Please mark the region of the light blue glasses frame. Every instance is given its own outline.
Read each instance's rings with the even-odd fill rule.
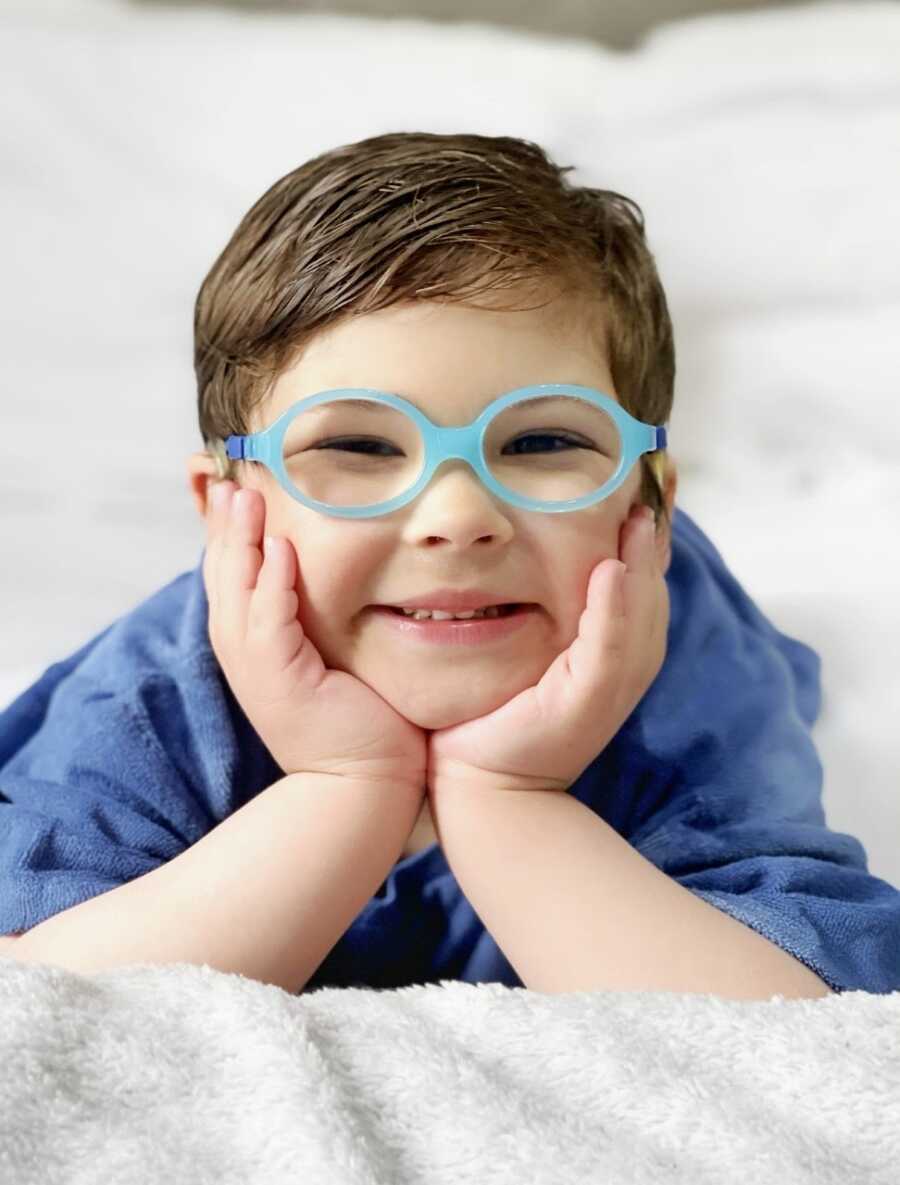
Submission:
[[[317,393],[293,404],[271,425],[255,434],[227,436],[225,443],[227,456],[234,460],[254,460],[266,465],[289,495],[311,509],[332,517],[365,518],[386,515],[410,503],[429,483],[437,469],[448,459],[466,460],[490,492],[510,504],[527,510],[549,513],[573,512],[602,501],[623,483],[635,462],[643,454],[667,447],[667,428],[638,421],[611,397],[595,389],[575,384],[540,384],[519,388],[498,397],[467,425],[446,428],[435,424],[414,404],[394,394],[366,388],[342,388]],[[306,497],[291,483],[283,465],[283,439],[292,420],[300,413],[323,402],[365,398],[388,404],[409,417],[420,428],[425,448],[425,462],[420,476],[405,492],[389,500],[366,507],[338,507]],[[619,466],[609,480],[591,495],[552,503],[525,497],[503,487],[494,479],[484,461],[483,442],[491,419],[509,406],[536,396],[575,395],[607,411],[616,423],[623,444]]]

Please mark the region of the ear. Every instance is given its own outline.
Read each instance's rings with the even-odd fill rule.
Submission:
[[[216,459],[206,452],[198,452],[191,455],[187,461],[188,486],[201,519],[206,519],[209,507],[209,493],[211,484],[219,480]]]

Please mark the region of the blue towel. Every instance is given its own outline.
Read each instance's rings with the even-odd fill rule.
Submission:
[[[569,790],[650,860],[688,890],[755,930],[802,962],[834,989],[885,993],[900,989],[900,891],[867,871],[865,850],[856,838],[827,829],[821,802],[822,768],[809,730],[820,712],[820,659],[810,647],[775,630],[730,574],[713,544],[682,509],[674,509],[668,650],[658,677],[617,735]],[[184,851],[282,775],[232,695],[209,643],[202,557],[195,568],[180,575],[65,659],[52,665],[0,715],[0,933],[26,931],[52,915],[141,876]],[[389,988],[444,980],[524,986],[463,895],[437,843],[396,863],[383,883],[317,969],[304,990],[330,986]]]

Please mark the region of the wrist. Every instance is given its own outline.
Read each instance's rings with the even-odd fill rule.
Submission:
[[[408,773],[403,774],[373,771],[311,768],[293,772],[287,777],[305,782],[330,785],[337,789],[348,787],[422,800],[426,794],[424,774],[418,777]]]
[[[442,768],[432,770],[428,790],[429,799],[440,796],[448,799],[477,797],[484,793],[531,791],[537,790],[563,792],[569,789],[570,782],[541,775],[522,775],[483,770],[456,762],[452,762]]]

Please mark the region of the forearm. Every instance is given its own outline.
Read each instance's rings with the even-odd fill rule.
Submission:
[[[385,878],[402,850],[423,799],[413,788],[353,782],[339,776],[292,774],[266,789],[176,858],[142,876],[43,921],[18,940],[8,953],[19,961],[49,963],[86,973],[137,963],[202,963],[298,993]]]
[[[462,891],[526,987],[543,992],[590,990],[631,990],[709,993],[732,999],[766,999],[777,993],[792,999],[830,995],[832,990],[804,965],[748,927],[693,894],[647,860],[600,817],[569,794],[551,791],[484,791],[469,793],[454,788],[451,794],[432,796],[432,811],[442,848]]]

